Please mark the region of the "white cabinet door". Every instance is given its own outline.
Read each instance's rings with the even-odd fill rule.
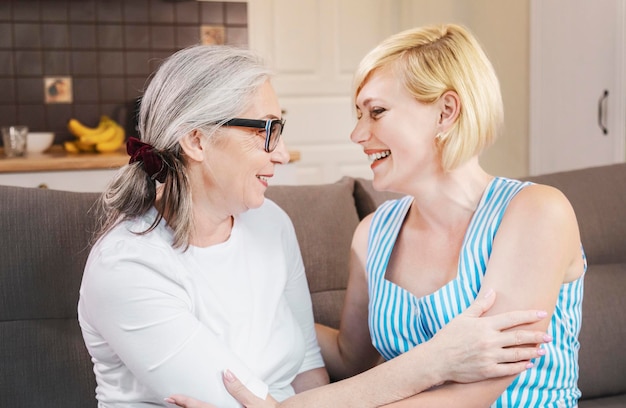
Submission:
[[[248,0],[249,48],[259,51],[276,74],[273,82],[285,113],[286,123],[284,137],[289,149],[299,151],[301,156],[297,164],[297,184],[312,184],[332,182],[345,175],[371,177],[369,163],[359,147],[350,142],[349,136],[354,124],[351,91],[352,75],[362,57],[375,45],[395,30],[394,2],[378,0]]]
[[[530,116],[530,173],[537,174],[594,166],[624,161],[626,132],[626,86],[625,82],[626,58],[626,0],[531,0],[531,73]]]

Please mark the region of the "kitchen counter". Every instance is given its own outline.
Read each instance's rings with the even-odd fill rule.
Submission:
[[[125,151],[121,149],[117,152],[107,153],[67,153],[61,145],[54,145],[47,152],[38,154],[33,154],[21,157],[7,158],[2,150],[0,157],[0,173],[14,173],[48,171],[81,170],[86,170],[109,169],[118,168],[128,163],[128,156]]]
[[[124,147],[117,152],[107,153],[67,153],[61,145],[54,145],[45,153],[28,155],[28,156],[13,158],[7,158],[4,154],[3,149],[0,148],[0,173],[16,173],[50,171],[87,170],[117,169],[128,163],[129,158]],[[290,163],[300,160],[300,153],[296,151],[290,151]]]

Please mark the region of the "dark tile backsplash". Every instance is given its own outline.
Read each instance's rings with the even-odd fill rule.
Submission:
[[[247,46],[247,3],[209,1],[133,0],[0,0],[0,126],[25,124],[33,131],[52,131],[56,133],[55,144],[74,138],[68,133],[66,126],[68,120],[74,117],[90,126],[95,126],[102,114],[107,114],[128,127],[128,114],[136,98],[140,95],[148,77],[163,59],[179,49],[200,42],[200,25],[212,25],[225,26],[225,44]],[[44,104],[44,80],[45,76],[72,77],[73,102],[68,104]]]

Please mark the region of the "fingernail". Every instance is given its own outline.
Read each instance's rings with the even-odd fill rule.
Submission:
[[[540,318],[544,318],[548,316],[547,312],[545,311],[539,311],[538,310],[537,315]]]
[[[543,338],[544,342],[551,342],[553,339],[553,337],[547,334],[544,334]]]
[[[548,352],[543,348],[539,348],[537,352],[538,355],[542,356],[546,354]]]
[[[531,362],[529,362],[526,366],[527,369],[530,369],[534,367],[534,364]]]
[[[487,291],[484,296],[484,299],[488,299],[493,296],[495,292],[494,291],[493,289],[487,289]]]
[[[224,377],[227,382],[231,383],[235,381],[235,378],[233,374],[230,370],[226,369],[223,374]]]
[[[175,400],[174,399],[167,397],[169,398],[164,398],[164,401],[171,404],[175,404]]]

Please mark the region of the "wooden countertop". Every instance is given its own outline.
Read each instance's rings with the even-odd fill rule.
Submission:
[[[8,158],[4,155],[3,149],[0,149],[0,173],[8,173],[50,171],[85,170],[108,169],[116,169],[128,163],[129,158],[125,151],[125,147],[116,152],[108,153],[67,153],[61,145],[53,145],[46,153],[29,155],[24,157]],[[300,160],[300,153],[296,151],[290,151],[290,162],[294,162]]]

